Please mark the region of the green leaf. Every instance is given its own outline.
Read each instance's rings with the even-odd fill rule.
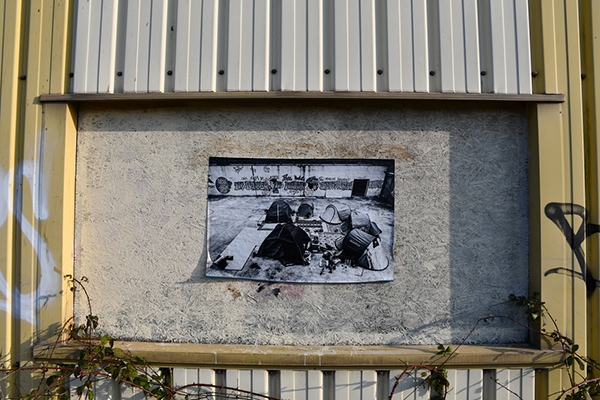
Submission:
[[[115,356],[119,358],[121,358],[125,357],[125,353],[119,348],[114,348],[113,351]]]
[[[111,340],[111,336],[107,334],[103,335],[100,342],[101,346],[103,346]]]

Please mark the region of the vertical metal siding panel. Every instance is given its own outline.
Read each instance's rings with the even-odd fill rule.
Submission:
[[[452,10],[456,1],[457,0],[443,0],[438,2],[439,22],[440,61],[440,69],[441,91],[444,92],[455,92],[454,73],[454,46],[455,42],[454,37],[453,26],[456,22],[453,19],[453,14]]]
[[[218,5],[217,0],[203,0],[202,19],[201,48],[200,83],[200,91],[216,91],[217,65],[217,40],[218,36],[217,32],[218,26]]]
[[[323,373],[320,371],[307,371],[308,376],[307,379],[308,384],[307,393],[307,399],[312,399],[319,400],[323,399],[323,393],[324,389],[323,380]]]
[[[464,13],[463,0],[453,0],[452,7],[453,48],[454,74],[454,92],[466,93],[466,61],[465,44]]]
[[[177,6],[177,20],[175,45],[174,92],[184,92],[188,90],[189,60],[190,53],[189,50],[190,43],[192,42],[191,37],[190,25],[191,9],[192,2],[197,0],[179,0]]]
[[[242,2],[242,12],[241,53],[240,87],[241,91],[249,91],[253,90],[253,70],[254,34],[253,17],[254,5],[252,1],[244,0]]]
[[[506,75],[507,81],[506,92],[509,94],[518,94],[518,75],[517,52],[517,43],[515,19],[516,18],[514,0],[504,0],[504,27],[505,39]]]
[[[337,370],[335,373],[335,400],[361,400],[361,371],[343,371]]]
[[[491,41],[493,85],[493,92],[496,93],[503,94],[507,93],[506,70],[506,57],[505,52],[506,50],[504,28],[505,30],[504,17],[504,0],[488,0],[490,9],[491,21]]]
[[[98,93],[114,93],[116,57],[117,29],[118,13],[117,1],[113,0],[109,1],[105,0],[102,5],[101,35],[97,90]]]
[[[77,18],[77,22],[75,38],[74,69],[73,86],[72,93],[86,93],[86,88],[88,68],[89,35],[90,21],[90,3],[86,1],[78,1]]]
[[[254,51],[253,58],[253,78],[252,90],[257,91],[269,91],[269,80],[270,46],[270,0],[255,0],[254,9],[254,40],[253,47]]]
[[[88,67],[86,85],[86,92],[91,93],[96,93],[98,89],[98,80],[100,44],[102,35],[101,28],[102,2],[95,1],[97,2],[90,2],[90,20],[89,24],[88,53]]]
[[[295,4],[296,8],[295,15],[295,55],[294,60],[295,64],[294,83],[294,87],[296,91],[307,91],[307,55],[308,51],[307,34],[307,4],[306,0],[297,0]]]
[[[247,44],[243,42],[244,28],[244,19],[247,19],[243,12],[243,3],[249,3],[248,0],[244,1],[240,0],[231,0],[229,4],[228,34],[227,81],[227,91],[240,91],[242,87],[242,70],[249,67],[243,64],[243,59],[242,55],[243,47]]]
[[[415,92],[415,66],[414,45],[413,38],[414,34],[413,19],[413,11],[412,0],[400,0],[400,17],[401,55],[401,90],[404,92]],[[425,43],[427,43],[427,39],[425,37]],[[426,49],[422,48],[422,52]],[[427,60],[424,64],[427,65]]]
[[[376,24],[375,19],[375,0],[360,0],[360,28],[361,80],[361,86],[360,90],[365,91],[373,92],[377,90],[376,77],[376,35],[375,28]]]
[[[348,42],[348,5],[347,0],[334,0],[334,91],[349,91],[349,53]]]
[[[530,31],[529,28],[529,9],[527,0],[515,0],[515,9],[517,44],[517,50],[518,82],[519,86],[518,91],[519,94],[532,94],[533,89],[531,73]]]
[[[280,397],[287,399],[294,400],[302,398],[303,399],[307,398],[305,393],[297,393],[302,390],[297,389],[296,378],[296,374],[301,371],[294,371],[282,370],[280,374]]]
[[[210,369],[193,369],[173,368],[173,385],[177,388],[189,385],[197,384],[202,385],[216,385],[216,375],[214,370]],[[215,391],[215,388],[210,386],[197,386],[184,389],[187,394],[209,396],[214,395]]]
[[[467,400],[476,400],[481,398],[483,393],[483,369],[474,369],[469,371],[469,384],[467,390]]]
[[[307,0],[307,45],[308,49],[307,56],[307,91],[323,91],[323,42],[324,38],[323,31],[323,0]]]
[[[423,371],[416,370],[404,375],[403,377],[399,382],[393,395],[392,400],[414,400],[427,399],[430,391],[422,386],[423,378],[420,376]],[[389,377],[389,386],[388,393],[391,393],[391,390],[396,382],[396,377],[400,376],[403,372],[403,370],[391,370]]]
[[[361,31],[360,4],[361,0],[347,0],[348,4],[347,12],[348,24],[347,38],[348,58],[348,90],[353,91],[360,91],[362,83],[361,80]]]
[[[303,1],[301,0],[286,0],[281,3],[281,65],[280,69],[281,77],[281,90],[286,91],[291,91],[295,90],[295,58],[296,52],[295,48],[296,24],[296,19],[295,15],[296,11],[296,1]]]
[[[429,72],[428,68],[429,64],[428,53],[428,37],[427,32],[428,28],[427,13],[427,1],[423,0],[413,0],[412,5],[412,17],[413,49],[414,61],[413,59],[414,77],[414,92],[429,92]]]
[[[138,57],[136,85],[135,92],[148,92],[149,76],[150,50],[150,28],[150,21],[152,10],[152,2],[144,1],[140,1],[139,25],[138,50]]]
[[[360,388],[361,396],[360,398],[364,400],[371,399],[376,399],[377,393],[377,371],[368,370],[366,371],[362,371],[361,376]]]
[[[521,390],[520,395],[523,400],[535,400],[535,369],[524,369],[520,371],[522,372],[521,379]]]
[[[165,74],[166,48],[168,27],[167,15],[168,17],[168,0],[153,0],[152,5],[150,41],[148,92],[165,92]]]
[[[402,91],[401,71],[401,53],[403,49],[401,43],[402,36],[401,31],[403,25],[401,25],[401,16],[403,16],[400,12],[400,0],[386,0],[387,32],[387,43],[388,63],[387,67],[388,83],[388,90],[391,92],[397,92]]]
[[[480,76],[479,32],[478,15],[478,5],[477,0],[464,0],[464,7],[463,11],[465,59],[465,70],[466,80],[465,85],[467,93],[481,93]]]
[[[137,87],[138,53],[138,46],[140,30],[139,21],[140,7],[139,0],[129,0],[127,10],[126,34],[125,45],[124,74],[123,75],[123,88],[124,92],[135,92]]]
[[[252,392],[263,395],[268,395],[268,372],[265,370],[251,370],[252,387]]]
[[[198,21],[202,22],[203,0],[192,0],[189,11],[189,39],[187,60],[188,64],[187,79],[187,83],[185,91],[190,92],[196,92],[200,90],[200,79],[201,57],[201,40],[202,24]]]
[[[448,400],[475,400],[481,398],[482,390],[482,370],[448,370],[448,378],[451,390],[449,394]]]

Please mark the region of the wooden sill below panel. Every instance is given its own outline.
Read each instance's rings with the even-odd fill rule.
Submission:
[[[439,365],[446,359],[436,354],[438,350],[436,346],[409,346],[403,347],[381,346],[266,346],[190,344],[116,341],[113,346],[128,351],[134,356],[139,356],[154,365],[207,367],[218,369],[234,368],[289,369],[395,369],[414,364]],[[532,368],[542,368],[558,364],[562,358],[562,352],[555,350],[539,350],[526,347],[492,346],[462,346],[456,354],[444,364],[448,367],[461,368],[502,368],[507,367]],[[54,349],[52,359],[58,361],[76,360],[79,353],[83,346],[81,342],[70,342]],[[47,345],[37,345],[35,350],[36,359],[47,360],[52,347]]]

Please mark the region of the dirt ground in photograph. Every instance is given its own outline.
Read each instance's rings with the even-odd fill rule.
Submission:
[[[392,206],[373,198],[358,197],[346,198],[309,198],[315,206],[312,220],[317,220],[329,204],[338,205],[344,204],[355,210],[364,212],[381,228],[380,245],[376,250],[378,260],[384,260],[376,268],[383,271],[373,271],[348,263],[339,263],[334,269],[325,267],[321,264],[322,253],[311,254],[310,265],[284,265],[278,260],[262,257],[255,257],[249,252],[238,255],[247,259],[242,270],[223,270],[212,265],[232,241],[246,228],[257,228],[265,219],[266,211],[274,200],[279,199],[285,200],[294,211],[303,203],[304,197],[289,198],[273,197],[243,197],[225,196],[223,197],[210,197],[208,207],[209,219],[209,256],[207,270],[207,276],[240,278],[281,282],[359,282],[388,281],[393,279],[392,242],[394,223],[394,215]],[[257,238],[255,250],[262,244],[263,238]]]

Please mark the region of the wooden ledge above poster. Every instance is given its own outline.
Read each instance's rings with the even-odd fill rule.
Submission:
[[[553,103],[561,103],[565,101],[565,94],[538,94],[528,95],[518,94],[512,95],[500,94],[428,93],[407,93],[387,92],[383,93],[365,92],[184,92],[182,93],[130,93],[108,94],[44,94],[39,97],[40,102],[91,102],[114,101],[153,101],[176,100],[237,99],[345,99],[372,100],[447,100],[474,101],[501,101],[524,102]]]
[[[418,364],[440,365],[447,359],[443,356],[437,355],[438,349],[433,345],[409,346],[265,346],[239,345],[196,344],[115,341],[114,346],[128,351],[134,356],[142,357],[150,363],[158,365],[208,367],[218,368],[305,369],[319,369],[323,370],[339,368],[390,369]],[[448,367],[463,368],[469,367],[478,368],[492,365],[496,368],[507,367],[524,367],[545,368],[560,363],[563,355],[560,350],[539,350],[528,347],[492,346],[480,346],[464,345],[444,365]],[[34,350],[36,358],[42,360],[50,357],[54,360],[76,360],[83,346],[81,342],[72,342],[53,348],[54,343],[39,344]]]

